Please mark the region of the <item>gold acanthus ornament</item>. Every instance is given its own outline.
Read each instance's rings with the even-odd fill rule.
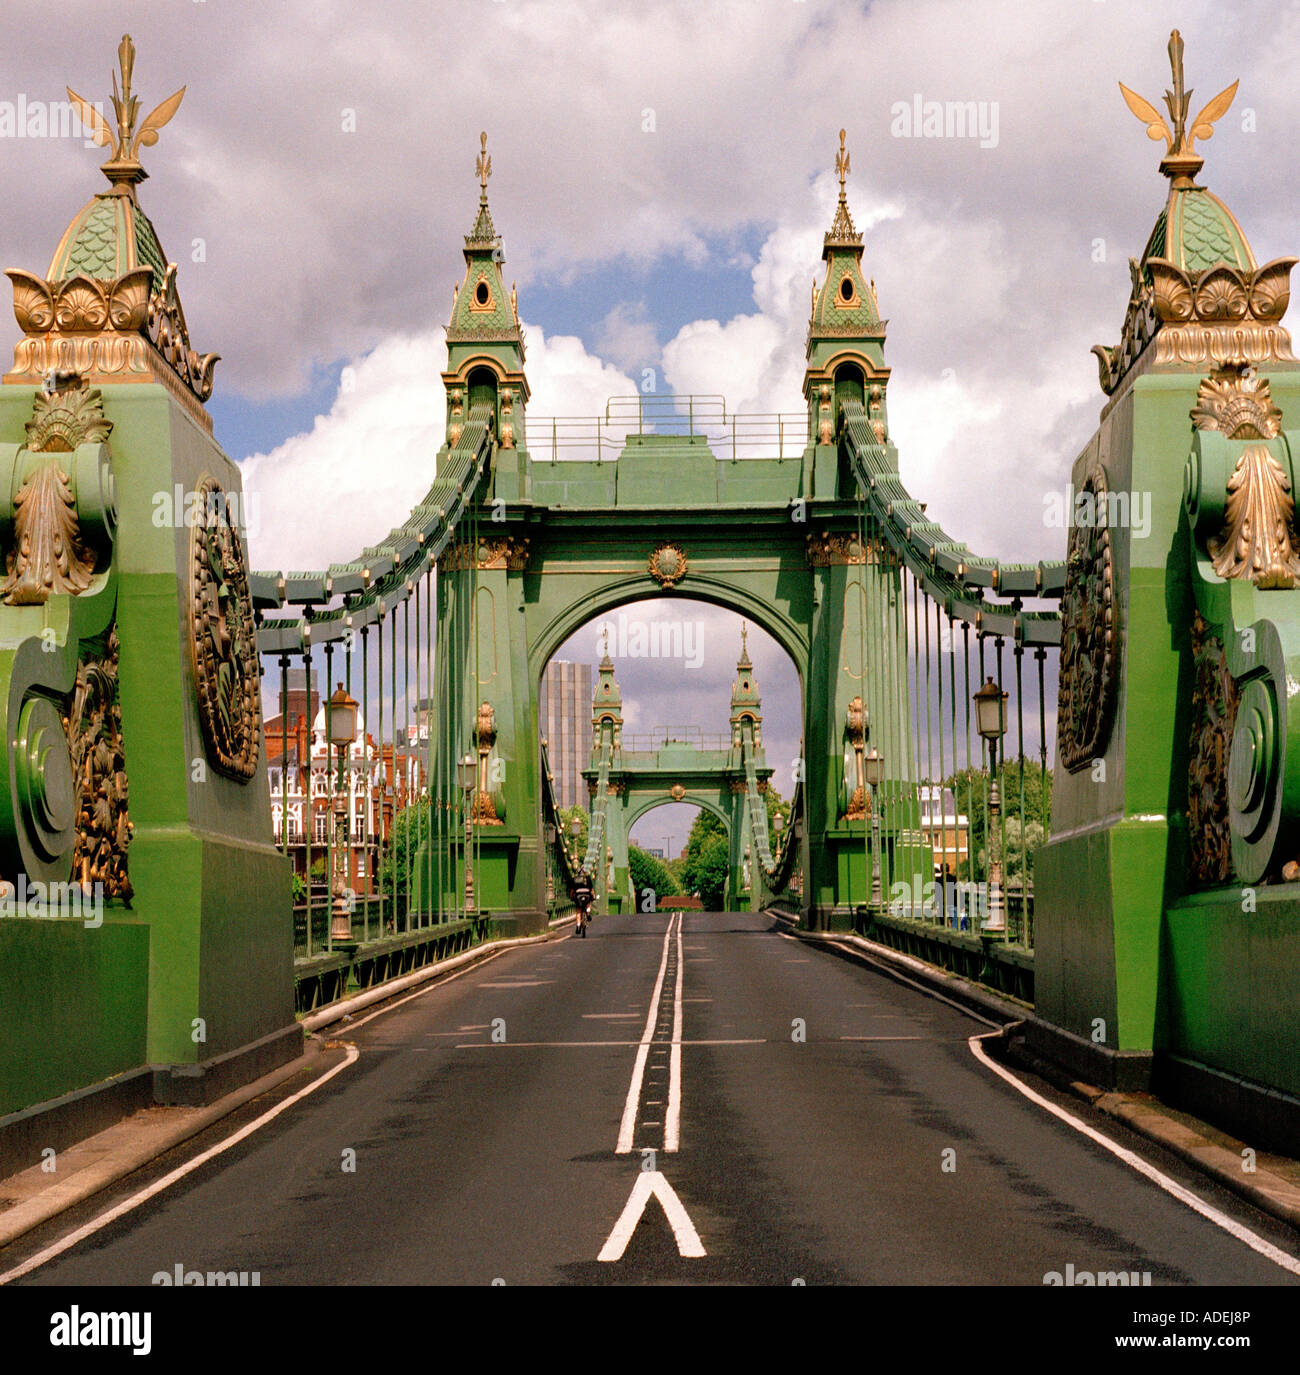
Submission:
[[[834,441],[834,434],[831,410],[831,389],[829,383],[821,383],[818,390],[819,401],[818,412],[818,443],[822,445],[831,445]]]
[[[450,447],[454,447],[457,443],[463,430],[464,425],[463,392],[461,387],[457,386],[451,388],[449,395],[451,404],[450,416],[447,433],[447,442]]]
[[[474,740],[477,753],[477,783],[472,811],[472,821],[479,825],[502,825],[489,786],[489,760],[497,739],[497,730],[494,707],[486,700],[479,705],[474,733]]]
[[[1260,378],[1253,367],[1238,363],[1217,371],[1199,386],[1197,404],[1190,414],[1197,429],[1219,431],[1232,441],[1260,441],[1244,447],[1228,480],[1223,530],[1207,542],[1207,551],[1219,577],[1248,579],[1261,589],[1294,587],[1300,575],[1300,546],[1295,523],[1295,502],[1289,477],[1266,443],[1280,434],[1281,413],[1272,402],[1267,379]]]
[[[522,572],[527,566],[530,540],[526,537],[502,537],[494,539],[482,539],[475,545],[456,545],[446,551],[438,562],[439,571],[447,572],[502,569]]]
[[[861,697],[855,696],[847,707],[845,732],[847,741],[853,752],[854,770],[854,785],[851,791],[846,812],[846,820],[863,820],[870,814],[870,804],[865,784],[865,770],[864,759],[867,734],[867,713]]]
[[[101,392],[88,388],[79,376],[57,378],[51,389],[36,393],[32,419],[26,424],[26,450],[33,455],[51,455],[32,466],[13,500],[11,537],[5,554],[7,578],[0,586],[0,597],[6,605],[44,605],[54,593],[77,595],[89,588],[97,566],[97,552],[83,536],[68,459],[81,445],[104,444],[113,426],[104,416]]]
[[[874,563],[887,560],[887,554],[875,541],[869,540],[864,545],[857,535],[821,531],[810,533],[807,537],[807,556],[810,566],[821,567]]]

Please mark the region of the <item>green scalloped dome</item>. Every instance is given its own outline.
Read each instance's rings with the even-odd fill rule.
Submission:
[[[99,280],[112,280],[133,269],[145,266],[152,267],[155,289],[161,287],[165,273],[166,259],[151,222],[131,197],[110,192],[95,196],[79,211],[67,228],[52,258],[46,275],[49,281],[59,281],[80,274]]]
[[[1222,263],[1252,272],[1258,268],[1251,248],[1234,215],[1220,199],[1204,187],[1174,188],[1154,227],[1143,256],[1143,261],[1153,257],[1168,259],[1186,273],[1200,273]]]

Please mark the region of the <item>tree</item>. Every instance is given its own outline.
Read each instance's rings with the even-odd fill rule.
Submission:
[[[700,897],[706,908],[719,911],[724,901],[730,861],[730,845],[726,829],[722,821],[710,811],[701,808],[694,820],[688,838],[683,869],[683,876],[686,888]]]
[[[720,834],[714,834],[704,841],[690,869],[692,885],[707,910],[722,910],[724,905],[730,865],[730,844],[724,832]]]
[[[429,806],[427,802],[417,802],[398,811],[380,856],[379,871],[380,892],[391,897],[406,896],[410,879],[417,863],[420,849],[429,836]]]
[[[695,818],[688,836],[686,851],[688,861],[693,855],[697,855],[707,840],[715,836],[725,836],[726,829],[722,821],[712,812],[701,808]]]
[[[1024,866],[1025,854],[1030,855],[1046,841],[1050,831],[1052,776],[1050,770],[1044,772],[1040,762],[1019,757],[1001,761],[998,771],[1001,815],[1005,829],[1007,852],[1004,858],[1004,882],[1012,876],[1007,866],[1014,854],[1017,874]],[[989,858],[985,833],[986,800],[989,780],[987,769],[967,768],[949,776],[944,784],[953,790],[957,812],[966,816],[969,824],[968,853],[975,861],[975,873],[969,859],[958,864],[957,878],[964,881],[985,875]],[[1023,836],[1021,829],[1021,770],[1023,764],[1024,794]],[[942,854],[936,854],[936,860],[942,864]],[[1048,826],[1043,825],[1044,814],[1048,819]]]
[[[764,795],[767,811],[769,848],[774,858],[779,850],[782,838],[790,826],[791,804],[783,799],[770,780]],[[783,818],[783,829],[779,836],[774,824],[774,819],[778,814]]]
[[[564,843],[572,848],[574,844],[572,821],[576,818],[580,824],[576,845],[577,853],[577,862],[580,867],[587,847],[589,831],[589,814],[581,804],[575,804],[574,806],[557,811]]]
[[[636,845],[629,845],[629,870],[634,889],[651,888],[660,897],[680,894],[681,888],[666,865]]]

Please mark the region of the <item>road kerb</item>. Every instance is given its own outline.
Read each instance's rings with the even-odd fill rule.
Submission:
[[[1159,1100],[1141,1099],[1082,1083],[1004,1040],[1009,1058],[1064,1091],[1082,1100],[1166,1150],[1264,1212],[1300,1230],[1300,1186],[1258,1165],[1253,1175],[1242,1169],[1244,1142],[1226,1146],[1214,1142],[1207,1133],[1216,1130],[1194,1118],[1201,1130],[1168,1115],[1169,1111]],[[801,931],[786,920],[791,934],[814,945],[875,968],[885,964],[916,978],[931,993],[957,1000],[1001,1021],[1007,1027],[1024,1018],[1026,1008],[904,954],[856,935]]]

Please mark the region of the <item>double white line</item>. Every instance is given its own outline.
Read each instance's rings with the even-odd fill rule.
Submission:
[[[676,956],[673,1027],[670,1048],[670,1077],[667,1112],[664,1123],[664,1152],[678,1152],[680,1142],[682,1009],[684,963],[681,912],[671,917],[665,936],[659,969],[622,1117],[616,1153],[625,1155],[632,1151],[646,1065],[656,1032],[670,951],[674,942]],[[642,1167],[626,1204],[597,1259],[608,1264],[621,1260],[651,1198],[658,1198],[671,1228],[680,1257],[703,1258],[707,1252],[685,1207],[661,1170]]]
[[[642,1037],[638,1047],[633,1073],[621,1121],[616,1153],[625,1154],[632,1152],[638,1111],[649,1052],[654,1039],[670,951],[674,939],[676,943],[676,962],[673,1027],[670,1055],[670,1076],[668,1106],[664,1127],[664,1150],[671,1153],[679,1150],[681,1101],[681,1059],[683,975],[682,914],[678,913],[671,918],[665,935],[659,968]]]

